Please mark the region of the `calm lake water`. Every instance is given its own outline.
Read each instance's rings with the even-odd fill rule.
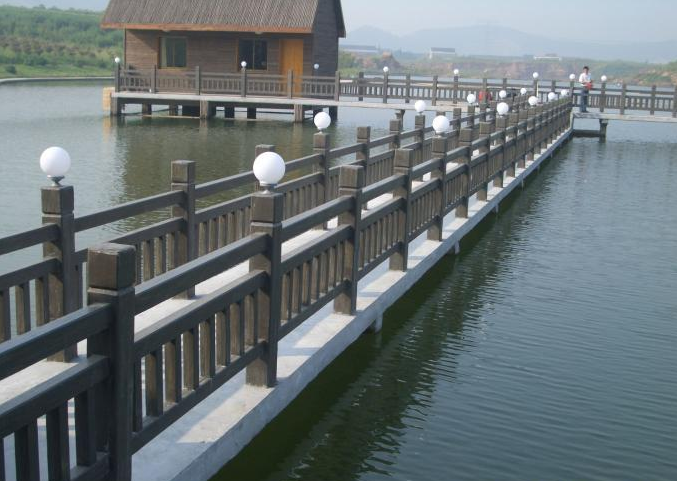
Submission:
[[[309,481],[487,479],[526,480],[677,480],[677,207],[677,126],[611,123],[607,143],[577,138],[462,245],[462,255],[445,259],[386,315],[382,333],[364,336],[325,371],[276,421],[218,475],[217,481],[272,481],[293,479]],[[82,213],[168,189],[170,160],[182,158],[197,160],[200,181],[249,169],[255,144],[274,143],[287,159],[303,155],[311,148],[312,127],[293,126],[286,120],[236,124],[217,119],[205,127],[192,120],[134,119],[112,124],[100,111],[101,86],[0,86],[0,145],[3,150],[0,236],[39,224],[39,187],[46,182],[36,163],[43,148],[59,144],[70,150],[75,163],[67,181],[76,186],[76,209]],[[386,125],[392,114],[345,110],[333,132],[340,143],[352,142],[357,124]],[[108,233],[90,233],[82,242]]]

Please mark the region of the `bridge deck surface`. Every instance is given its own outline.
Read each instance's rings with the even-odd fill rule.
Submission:
[[[273,389],[252,387],[245,384],[244,373],[238,375],[176,422],[137,453],[133,459],[133,479],[140,481],[207,481],[225,463],[233,457],[276,416],[330,363],[361,335],[377,319],[418,281],[445,255],[452,251],[462,238],[499,206],[500,202],[516,188],[549,157],[571,137],[570,129],[524,169],[517,169],[516,178],[506,178],[503,188],[490,187],[487,202],[472,199],[467,219],[456,219],[452,213],[446,218],[442,242],[429,241],[424,234],[411,244],[407,272],[389,271],[387,261],[360,282],[358,292],[358,313],[354,316],[336,315],[331,304],[317,313],[279,343],[279,384]],[[70,369],[75,365],[43,361],[0,382],[0,403],[9,400],[58,373]],[[136,317],[135,328],[137,332],[188,305],[195,300],[169,300]],[[198,297],[217,290],[247,272],[248,265],[242,264],[202,283],[196,289]],[[310,231],[284,244],[284,252],[288,252],[319,237],[323,231]],[[46,476],[46,441],[44,436],[45,422],[41,419],[39,425],[42,476]],[[5,458],[9,474],[14,472],[14,439],[8,438],[5,443]],[[75,449],[74,430],[70,429],[71,455],[74,463]],[[370,209],[391,198],[387,195],[371,202]],[[78,346],[81,362],[86,351],[85,342]],[[72,402],[69,411],[73,415]]]

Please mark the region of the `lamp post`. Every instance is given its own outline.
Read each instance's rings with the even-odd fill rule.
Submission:
[[[320,67],[319,63],[315,63],[313,66],[313,75],[316,76],[317,76]]]
[[[506,102],[502,102],[497,105],[496,109],[499,116],[503,117],[508,114],[510,110],[510,107]]]
[[[539,84],[538,80],[540,76],[541,75],[537,72],[533,72],[532,76],[534,80],[534,91],[536,96],[538,97],[539,93]]]
[[[414,107],[417,113],[414,120],[415,128],[416,129],[420,130],[425,128],[425,120],[426,120],[424,112],[426,111],[427,105],[425,101],[420,100],[415,103]],[[424,132],[420,136],[420,141],[424,140]]]
[[[499,93],[499,98],[501,99],[505,99],[507,96],[507,91],[505,90],[501,90]]]

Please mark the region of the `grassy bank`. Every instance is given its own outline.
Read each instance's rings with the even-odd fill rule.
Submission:
[[[113,58],[122,53],[122,34],[118,31],[102,31],[99,26],[102,13],[88,11],[48,9],[43,7],[29,8],[6,6],[0,6],[0,78],[23,77],[78,76],[97,76],[110,75],[113,70]]]

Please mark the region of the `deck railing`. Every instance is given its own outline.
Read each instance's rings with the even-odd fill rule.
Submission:
[[[533,108],[525,107],[523,98],[517,98],[509,115],[499,118],[493,111],[463,116],[456,109],[449,134],[435,137],[419,116],[416,130],[403,133],[401,118],[391,122],[391,135],[371,140],[369,128],[359,128],[356,144],[330,150],[328,134],[315,134],[315,154],[288,163],[289,171],[314,171],[279,186],[273,194],[257,192],[198,211],[195,200],[228,191],[245,183],[254,185],[253,173],[246,173],[196,186],[194,163],[184,161],[172,163],[172,191],[85,216],[73,216],[73,188],[64,186],[43,188],[43,209],[51,209],[45,226],[0,240],[0,256],[31,246],[44,245],[45,257],[37,264],[0,276],[2,341],[0,345],[0,381],[45,359],[69,351],[80,341],[87,340],[87,359],[32,390],[0,406],[0,467],[4,462],[3,438],[14,436],[17,479],[37,479],[40,461],[37,419],[47,416],[47,467],[51,479],[130,479],[132,455],[240,371],[245,371],[248,384],[270,386],[276,383],[277,343],[320,309],[333,302],[336,313],[355,314],[358,281],[387,260],[392,270],[406,270],[409,244],[422,234],[441,242],[444,216],[453,212],[460,218],[467,217],[470,196],[486,199],[489,182],[501,186],[505,176],[511,177],[570,127],[571,99],[563,99]],[[159,209],[171,209],[171,218],[84,251],[75,251],[73,240],[77,232]],[[232,268],[243,270],[233,282],[200,298],[139,332],[134,331],[134,317],[169,299],[190,296],[198,284]],[[282,255],[282,243],[323,226],[325,231],[295,250]],[[76,436],[76,465],[71,467],[68,440],[70,423],[74,423]],[[330,161],[356,155],[354,161],[330,168]],[[39,294],[36,305],[27,300],[33,281]],[[27,316],[37,308],[39,325],[33,329]],[[86,308],[81,304],[80,285],[86,285]],[[15,291],[15,312],[10,312],[10,290]],[[68,409],[74,409],[74,422],[68,416]],[[337,226],[325,228],[335,218]]]
[[[575,104],[579,104],[583,89],[577,82],[549,80],[523,81],[504,78],[499,80],[431,77],[418,77],[407,74],[402,75],[386,74],[379,76],[366,76],[362,73],[353,78],[343,78],[337,73],[334,77],[320,76],[304,76],[296,79],[292,71],[282,75],[253,73],[245,70],[239,73],[201,73],[200,68],[180,72],[154,69],[149,70],[119,69],[116,73],[116,90],[121,92],[206,94],[251,97],[276,97],[294,99],[307,99],[344,101],[399,102],[409,103],[418,100],[427,100],[433,105],[464,102],[469,94],[474,94],[483,105],[499,98],[499,92],[504,89],[512,96],[518,96],[521,88],[526,88],[530,95],[536,94],[541,101],[546,101],[549,92],[559,93],[563,88],[572,93]],[[612,86],[603,82],[588,92],[590,107],[602,111],[613,110],[623,114],[629,111],[647,112],[651,115],[658,113],[668,113],[677,118],[677,87],[649,87],[629,86],[625,84]]]

